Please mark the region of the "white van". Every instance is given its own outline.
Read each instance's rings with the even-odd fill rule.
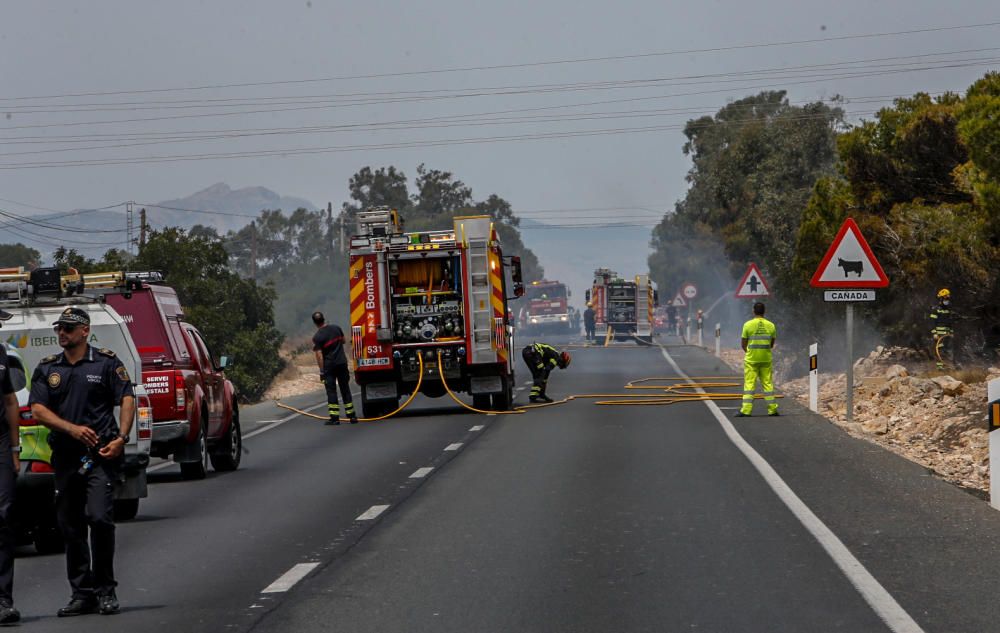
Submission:
[[[0,339],[16,350],[22,360],[29,378],[42,358],[63,352],[52,326],[68,305],[75,305],[87,311],[91,319],[89,344],[94,347],[110,349],[119,357],[132,377],[142,376],[141,360],[123,319],[112,307],[100,301],[83,297],[73,297],[27,306],[4,304],[4,309],[14,315],[0,327]],[[115,506],[116,518],[123,519],[133,518],[138,510],[139,499],[147,496],[146,469],[149,463],[152,432],[152,418],[147,394],[141,385],[135,385],[137,403],[135,420],[129,443],[125,446],[124,481],[116,487]]]

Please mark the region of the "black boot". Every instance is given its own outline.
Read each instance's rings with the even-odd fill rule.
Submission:
[[[340,424],[339,417],[337,417],[331,416],[328,421],[325,422],[325,425],[338,425]]]

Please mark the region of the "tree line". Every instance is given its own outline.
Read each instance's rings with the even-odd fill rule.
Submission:
[[[729,104],[712,116],[687,121],[683,151],[692,158],[687,194],[653,231],[650,265],[653,276],[663,287],[673,288],[687,279],[732,291],[735,280],[751,260],[760,265],[775,290],[768,302],[776,307],[788,333],[801,340],[825,338],[819,327],[831,309],[808,283],[845,218],[855,218],[892,283],[878,294],[878,303],[862,307],[864,317],[876,327],[886,343],[926,348],[930,342],[928,316],[938,288],[949,287],[958,317],[955,336],[964,355],[994,355],[1000,342],[1000,73],[990,72],[970,86],[964,95],[947,93],[936,98],[924,93],[898,99],[858,125],[846,125],[839,100],[792,106],[783,91],[765,92]]]

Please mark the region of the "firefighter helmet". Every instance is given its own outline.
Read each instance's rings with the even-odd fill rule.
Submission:
[[[942,299],[950,298],[950,290],[946,288],[943,288],[937,292],[937,298]]]
[[[586,304],[587,308],[592,307],[592,302],[588,301]]]
[[[567,352],[564,351],[560,354],[558,363],[561,369],[566,369],[570,365],[571,361],[571,355]]]

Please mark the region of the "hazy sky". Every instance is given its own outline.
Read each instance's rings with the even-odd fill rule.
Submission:
[[[999,22],[1000,6],[994,1],[699,1],[695,2],[519,1],[332,2],[327,0],[283,2],[133,2],[3,2],[0,20],[0,198],[51,209],[93,208],[125,200],[154,201],[183,196],[221,180],[235,187],[259,185],[321,204],[345,200],[347,178],[363,165],[396,165],[413,177],[417,163],[453,171],[482,198],[495,191],[525,216],[552,222],[585,222],[601,211],[550,211],[617,207],[668,208],[683,194],[688,161],[681,153],[683,121],[765,87],[787,87],[793,102],[844,94],[854,118],[872,112],[894,95],[963,88],[1000,60],[999,44],[1000,26],[723,51],[647,56],[624,60],[324,81],[302,80],[655,53]],[[289,151],[272,156],[116,165],[24,168],[56,161],[95,161],[263,151]],[[399,144],[599,131],[591,136],[398,148]],[[397,147],[305,154],[300,150],[374,145]],[[337,129],[330,126],[400,121],[389,129]],[[271,85],[190,90],[163,90],[263,81]],[[624,220],[654,218],[658,214],[636,209],[617,211]],[[174,143],[179,134],[226,137]],[[1,201],[3,209],[32,214],[32,209]],[[953,67],[904,72],[898,70],[944,63]],[[801,66],[856,62],[830,70]],[[766,69],[764,74],[696,77]],[[63,97],[58,94],[123,92],[123,94]]]

